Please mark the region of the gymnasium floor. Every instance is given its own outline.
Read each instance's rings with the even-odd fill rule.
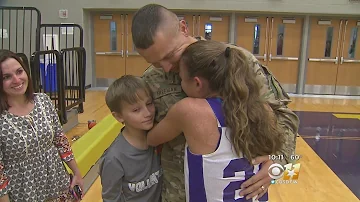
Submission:
[[[352,191],[360,199],[360,118],[360,114],[343,114],[324,112],[298,112],[299,117],[304,121],[301,123],[299,133],[305,141],[321,158]]]
[[[271,185],[269,192],[270,202],[314,202],[318,201],[335,202],[357,202],[360,198],[360,107],[360,100],[352,99],[347,100],[315,97],[307,98],[297,97],[293,97],[290,106],[299,116],[301,121],[299,132],[300,136],[297,139],[297,147],[296,154],[301,155],[301,159],[298,161],[301,165],[298,182],[297,184],[277,184]],[[84,113],[79,115],[79,125],[67,133],[69,140],[76,135],[80,136],[87,132],[87,121],[95,119],[98,123],[103,118],[110,113],[105,104],[104,99],[105,91],[94,91],[88,90],[86,93],[86,102],[84,106]],[[99,177],[85,195],[83,201],[88,202],[101,202],[101,186]]]

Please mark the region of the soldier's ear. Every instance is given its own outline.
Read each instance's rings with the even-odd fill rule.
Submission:
[[[187,24],[185,20],[180,20],[179,22],[179,26],[180,32],[184,34],[186,36],[188,36],[188,29]]]

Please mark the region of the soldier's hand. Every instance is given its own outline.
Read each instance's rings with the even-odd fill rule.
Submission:
[[[252,163],[257,164],[262,163],[262,167],[257,174],[256,174],[242,184],[241,187],[242,191],[240,192],[240,196],[246,196],[246,199],[250,199],[257,195],[256,201],[257,200],[264,195],[267,191],[267,190],[271,183],[271,178],[268,174],[268,170],[271,165],[274,162],[270,160],[268,156],[261,156],[256,158],[255,158]]]

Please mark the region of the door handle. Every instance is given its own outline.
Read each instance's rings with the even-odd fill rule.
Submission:
[[[125,25],[126,29],[125,27],[126,31],[126,57],[128,57],[128,56],[129,50],[128,52],[129,48],[128,40],[129,42],[128,37],[128,14],[126,14],[125,17]]]
[[[254,56],[258,59],[264,59],[264,56]]]
[[[94,54],[99,55],[118,55],[123,56],[123,51],[119,51],[121,52],[97,52]]]
[[[195,25],[197,24],[196,20],[196,16],[194,15],[193,14],[193,18],[192,29],[192,36],[195,36]]]
[[[263,56],[257,55],[254,57],[257,59],[264,59],[262,60],[266,61],[266,55],[264,54]]]
[[[267,59],[268,42],[269,38],[268,34],[269,24],[269,17],[267,17],[266,20],[266,24],[265,39],[265,44],[264,57],[264,61],[268,60]]]
[[[282,60],[297,61],[298,59],[298,57],[273,57],[270,59],[277,60]]]
[[[308,61],[315,62],[335,62],[333,63],[338,64],[338,57],[334,58],[336,59],[332,59],[320,58],[309,58]]]
[[[97,52],[94,54],[99,55],[106,55],[106,52]]]
[[[128,52],[127,55],[130,56],[139,56],[140,54],[136,51],[131,51],[133,52]]]
[[[124,31],[125,27],[123,13],[121,16],[121,26],[120,24],[121,28],[121,56],[124,57],[123,53],[124,49]]]
[[[344,59],[341,60],[345,63],[360,63],[360,60]]]

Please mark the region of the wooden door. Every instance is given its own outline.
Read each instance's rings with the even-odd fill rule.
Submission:
[[[229,43],[229,16],[224,15],[200,14],[197,19],[197,23],[198,27],[197,26],[198,31],[198,35],[203,37],[208,40],[212,40],[227,43]]]
[[[226,43],[229,43],[230,17],[227,15],[223,15],[215,14],[217,15],[209,14],[184,13],[177,13],[179,19],[187,21],[189,35],[196,37],[201,36],[208,40],[213,40]]]
[[[342,33],[341,30],[343,26],[344,26],[342,20],[330,19],[312,18],[310,25],[309,47],[308,52],[308,63],[307,67],[305,89],[305,93],[316,94],[334,94],[335,90],[339,60],[339,52],[341,44],[341,37]]]
[[[264,65],[269,67],[270,70],[280,83],[286,92],[296,92],[296,87],[298,74],[300,47],[302,35],[301,32],[304,19],[291,17],[251,16],[253,17],[245,16],[238,16],[237,21],[237,29],[236,44],[239,46],[244,48],[253,53],[258,60]]]
[[[110,85],[114,80],[120,77],[125,74],[124,39],[124,32],[123,15],[116,13],[108,13],[106,14],[101,13],[93,15],[94,40],[95,62],[95,67],[96,87],[106,87]]]
[[[126,68],[125,72],[128,76],[129,75],[141,76],[144,72],[150,65],[143,57],[138,54],[133,43],[132,36],[131,27],[133,14],[129,13],[124,15],[125,16],[124,20],[125,28],[126,53],[125,51],[126,58]]]
[[[239,16],[237,19],[237,28],[236,45],[244,48],[254,54],[256,58],[260,60],[262,64],[267,65],[267,61],[266,58],[269,44],[268,37],[269,18],[265,17],[255,17]]]
[[[300,46],[302,38],[302,30],[303,20],[302,18],[284,17],[272,17],[271,20],[269,35],[270,33],[269,42],[269,51],[267,51],[269,59],[267,65],[271,71],[282,85],[286,92],[296,93],[296,89],[298,74],[299,64]]]
[[[118,13],[109,13],[105,14],[101,13],[94,15],[94,38],[95,60],[95,67],[96,87],[107,87],[116,79],[124,75],[130,75],[141,76],[149,65],[137,52],[132,40],[131,25],[133,13],[120,12]]]
[[[342,31],[342,35],[340,57],[340,61],[337,73],[336,81],[335,94],[340,95],[360,95],[360,78],[359,80],[360,72],[360,21],[352,19],[348,20],[344,20],[340,21],[344,24]]]

